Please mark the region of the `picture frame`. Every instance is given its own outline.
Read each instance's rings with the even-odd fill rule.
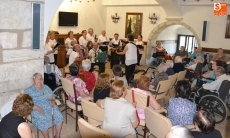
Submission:
[[[130,33],[134,35],[134,38],[137,38],[138,35],[142,33],[142,27],[143,13],[133,13],[127,12],[126,15],[125,31],[125,35],[126,39],[129,33],[130,35]]]
[[[227,16],[226,29],[225,34],[225,38],[230,38],[230,15]]]

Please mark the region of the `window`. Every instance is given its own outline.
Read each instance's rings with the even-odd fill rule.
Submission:
[[[181,46],[185,46],[186,51],[189,52],[193,52],[194,47],[197,47],[197,42],[196,38],[192,35],[184,35],[178,34],[177,44],[177,48],[179,51],[180,47]]]

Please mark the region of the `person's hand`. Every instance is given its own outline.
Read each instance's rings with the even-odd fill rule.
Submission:
[[[44,114],[44,111],[41,107],[37,106],[36,109],[40,114]]]
[[[135,108],[136,108],[137,102],[135,101],[136,102],[132,103],[134,107]]]
[[[48,100],[50,101],[52,106],[56,105],[55,104],[55,98],[54,97]]]
[[[54,44],[52,44],[51,47],[54,48]]]

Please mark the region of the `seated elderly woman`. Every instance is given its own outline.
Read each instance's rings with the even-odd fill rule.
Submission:
[[[193,138],[193,137],[190,132],[188,128],[181,126],[177,125],[179,126],[173,126],[166,136],[166,138]]]
[[[168,67],[166,71],[166,72],[170,77],[170,75],[174,75],[174,71],[173,68],[174,64],[172,60],[167,60],[166,63],[167,67]]]
[[[182,80],[177,82],[176,90],[177,94],[176,98],[172,98],[169,100],[168,113],[168,117],[171,121],[173,126],[174,125],[183,125],[181,126],[187,125],[191,125],[193,122],[193,117],[196,112],[196,104],[192,102],[187,99],[189,96],[191,90],[190,89],[191,86],[190,86],[189,82],[185,81],[186,80]]]
[[[191,131],[192,136],[195,138],[222,138],[221,133],[217,130],[215,128],[215,120],[212,114],[209,112],[203,110],[199,110],[201,111],[198,111],[195,115],[193,119],[193,123],[195,127],[195,131]]]
[[[105,73],[101,73],[98,78],[96,84],[95,88],[94,89],[93,95],[94,99],[94,103],[95,102],[99,99],[106,99],[104,98],[109,97],[110,93],[110,78],[109,74]]]
[[[97,103],[96,103],[99,107],[104,108],[105,113],[104,118],[103,124],[102,125],[102,129],[103,129],[110,132],[114,138],[120,138],[129,135],[136,137],[135,129],[138,125],[139,122],[137,118],[136,113],[135,104],[132,105],[132,104],[127,101],[124,97],[126,96],[127,92],[126,86],[122,80],[115,80],[112,84],[110,88],[110,97],[108,97],[103,100],[97,100]]]
[[[148,95],[150,98],[149,104],[150,106],[151,107],[156,110],[162,109],[161,108],[161,106],[156,100],[151,93],[152,92],[149,92],[150,81],[148,77],[143,75],[141,75],[137,81],[137,88],[133,88],[131,89],[138,93],[145,94],[143,95]],[[140,119],[144,120],[145,118],[144,109],[137,108],[138,115]]]
[[[50,62],[49,57],[45,56],[44,59],[44,73],[50,74],[53,73],[55,74],[56,84],[58,85],[62,84],[60,82],[60,78],[62,75],[62,74],[58,67],[54,64],[49,64]]]
[[[158,67],[158,76],[157,74],[152,82],[152,87],[151,85],[152,89],[156,89],[159,82],[163,80],[167,80],[168,78],[168,74],[166,73],[167,69],[167,65],[165,63],[161,63]]]
[[[95,72],[89,72],[89,71],[91,67],[91,61],[88,59],[84,60],[82,62],[82,69],[84,70],[80,70],[79,75],[80,78],[85,82],[87,90],[90,92],[92,91],[95,86],[96,82],[96,77],[98,74],[98,73],[94,71]]]
[[[78,104],[81,104],[81,98],[83,98],[89,96],[89,91],[87,90],[85,82],[80,78],[78,77],[79,71],[79,66],[75,63],[74,63],[69,66],[70,74],[71,75],[66,76],[66,78],[75,84],[76,93],[77,97],[77,100]],[[73,102],[75,102],[75,98],[74,95],[68,95],[69,100]]]
[[[190,66],[186,67],[187,69],[195,71],[193,70],[195,70],[198,63],[199,63],[203,64],[204,62],[204,58],[200,56],[196,57],[196,59],[194,59],[195,64],[194,64]]]
[[[23,94],[18,96],[17,97],[13,104],[12,110],[13,111],[4,116],[0,122],[0,137],[3,138],[35,138],[31,131],[30,127],[24,118],[31,114],[34,105],[31,97],[27,94]]]
[[[224,55],[224,50],[221,48],[219,48],[216,55],[213,57],[211,61],[219,60],[224,62],[228,62],[229,59],[227,55],[225,53]]]
[[[27,94],[31,96],[33,100],[34,104],[33,110],[31,116],[32,114],[32,123],[41,131],[44,138],[49,138],[48,128],[52,127],[52,109],[53,107],[54,124],[56,128],[55,138],[60,138],[61,128],[62,130],[63,117],[58,107],[58,106],[55,105],[55,96],[52,91],[49,87],[43,84],[43,78],[41,74],[39,73],[35,73],[33,76],[33,85],[25,89],[25,94]]]
[[[184,71],[185,69],[183,64],[182,63],[182,57],[178,56],[176,56],[174,62],[175,62],[173,67],[174,73],[179,73],[180,71]]]

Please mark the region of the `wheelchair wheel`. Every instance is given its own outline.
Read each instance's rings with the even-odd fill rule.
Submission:
[[[63,106],[64,106],[65,102],[65,93],[62,86],[60,86],[56,88],[53,92],[55,94],[55,98],[59,100],[61,104],[59,106],[58,104],[59,108]]]
[[[202,97],[197,106],[198,106],[198,110],[202,109],[203,110],[208,111],[213,114],[214,117],[216,121],[216,124],[219,124],[225,121],[227,117],[227,109],[226,105],[219,97],[212,95],[207,95],[203,97]]]

